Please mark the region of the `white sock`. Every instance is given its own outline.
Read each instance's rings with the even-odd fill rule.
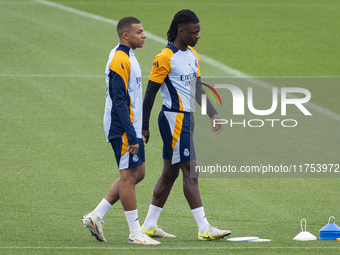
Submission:
[[[148,229],[152,229],[153,227],[157,225],[158,219],[163,208],[155,206],[151,204],[150,205],[149,210],[143,225],[144,225],[144,227]]]
[[[125,211],[125,213],[129,227],[130,231],[131,234],[135,234],[140,232],[141,230],[139,221],[138,216],[138,211],[136,208],[135,210],[129,211]]]
[[[107,212],[112,206],[108,201],[104,198],[98,205],[94,210],[95,213],[101,218],[103,218]]]
[[[202,233],[204,233],[207,229],[209,225],[209,224],[206,218],[203,207],[198,207],[200,208],[196,208],[192,210],[191,210],[194,217],[198,226],[199,231]]]

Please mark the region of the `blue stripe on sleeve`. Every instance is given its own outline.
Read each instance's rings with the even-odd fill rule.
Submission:
[[[110,70],[109,79],[110,77],[109,84],[109,93],[112,100],[112,104],[111,115],[112,119],[109,134],[109,140],[119,138],[126,132],[126,134],[130,145],[137,144],[137,138],[136,133],[130,118],[130,97],[126,89],[124,81],[122,77],[114,71]]]

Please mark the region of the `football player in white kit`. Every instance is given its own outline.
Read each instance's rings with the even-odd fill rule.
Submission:
[[[129,225],[130,233],[128,240],[129,243],[148,245],[157,245],[161,243],[154,240],[147,236],[141,229],[138,217],[135,189],[135,185],[143,179],[145,174],[145,161],[144,144],[142,134],[142,76],[140,67],[135,55],[135,49],[143,47],[146,36],[144,33],[142,24],[139,20],[133,17],[125,17],[118,22],[117,27],[117,31],[121,42],[110,53],[105,72],[106,82],[106,100],[104,118],[104,130],[106,137],[106,141],[110,142],[114,151],[120,175],[120,176],[112,185],[106,195],[94,210],[82,217],[82,222],[91,232],[94,237],[99,241],[106,241],[102,229],[103,217],[113,204],[120,199]]]
[[[193,140],[194,121],[192,112],[195,112],[195,100],[200,104],[202,92],[200,81],[200,57],[192,47],[198,42],[200,29],[199,20],[195,13],[189,10],[182,10],[175,14],[168,33],[168,46],[154,58],[152,69],[143,104],[143,133],[147,143],[149,136],[149,118],[156,94],[160,88],[163,101],[163,106],[158,118],[159,128],[163,142],[163,171],[154,188],[152,201],[146,218],[142,228],[150,237],[176,237],[157,227],[157,221],[181,168],[183,175],[183,191],[198,226],[198,239],[203,240],[216,240],[231,234],[230,230],[221,230],[211,226],[205,215],[200,195],[197,177],[191,179],[190,168],[196,167],[196,158]],[[209,101],[207,101],[207,112],[211,120],[219,118],[216,111]],[[211,130],[218,134],[222,129],[222,125],[217,125]]]

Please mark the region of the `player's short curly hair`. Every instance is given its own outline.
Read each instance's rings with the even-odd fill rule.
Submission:
[[[177,35],[178,29],[181,25],[190,24],[194,24],[199,23],[199,19],[198,18],[194,12],[188,9],[184,9],[176,13],[172,21],[169,29],[167,33],[167,36],[168,44],[171,44],[175,39]]]
[[[139,24],[141,23],[137,18],[133,17],[129,16],[131,17],[125,17],[120,20],[117,25],[117,30],[119,37],[121,37],[123,33],[128,31],[128,30],[132,25],[133,24]]]

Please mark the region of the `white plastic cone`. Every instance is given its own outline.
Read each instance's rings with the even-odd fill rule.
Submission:
[[[307,231],[302,231],[304,232],[301,232],[293,238],[293,240],[306,241],[313,240],[317,240],[317,237],[312,234],[311,233]]]
[[[317,240],[317,237],[310,233],[311,232],[306,231],[306,220],[304,219],[302,219],[300,225],[301,223],[301,228],[302,232],[301,232],[293,238],[293,240],[304,241]],[[305,221],[305,230],[303,230],[302,222]]]

